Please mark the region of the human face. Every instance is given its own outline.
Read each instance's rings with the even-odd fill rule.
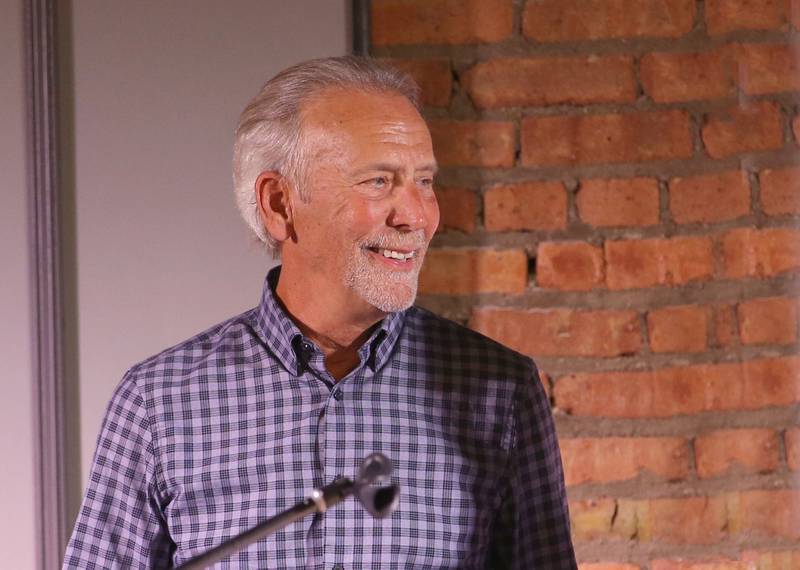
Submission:
[[[433,188],[433,179],[436,169],[431,140],[427,127],[415,108],[403,97],[395,94],[336,89],[325,92],[303,108],[303,139],[308,153],[305,158],[309,202],[298,204],[294,211],[295,250],[304,256],[305,279],[311,290],[321,286],[343,303],[364,303],[386,313],[405,309],[412,304],[416,296],[418,277],[427,247],[439,223],[439,211]]]

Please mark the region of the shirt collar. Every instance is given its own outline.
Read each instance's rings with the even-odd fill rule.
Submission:
[[[260,303],[256,310],[256,328],[259,335],[273,354],[290,373],[301,375],[310,356],[303,348],[303,344],[309,342],[291,319],[275,293],[281,267],[277,266],[269,271],[265,280]],[[405,310],[388,314],[378,325],[370,337],[361,347],[358,352],[362,363],[366,363],[373,371],[378,371],[387,363],[402,330],[405,317]]]

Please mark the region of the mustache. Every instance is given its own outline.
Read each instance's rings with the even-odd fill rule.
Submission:
[[[404,233],[399,232],[379,234],[362,240],[359,245],[363,248],[396,249],[422,249],[426,247],[428,242],[426,238],[423,230],[417,230],[412,232]]]

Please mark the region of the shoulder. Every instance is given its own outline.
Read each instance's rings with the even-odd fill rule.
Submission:
[[[180,343],[166,349],[132,366],[126,374],[123,383],[134,383],[140,392],[148,393],[173,386],[179,388],[187,381],[197,377],[212,369],[216,370],[241,363],[257,353],[256,347],[261,341],[252,327],[254,309],[246,312],[226,320]]]
[[[443,359],[462,368],[475,369],[487,373],[500,373],[504,375],[522,376],[529,379],[535,372],[535,366],[531,358],[503,345],[496,341],[462,325],[434,314],[427,310],[414,306],[406,314],[405,332],[409,342],[429,358]]]

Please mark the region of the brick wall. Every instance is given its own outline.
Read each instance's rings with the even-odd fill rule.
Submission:
[[[552,399],[563,452],[577,552],[585,570],[800,568],[800,358],[797,354],[800,187],[798,35],[800,0],[372,0],[372,55],[389,58],[420,81],[438,160],[443,168],[438,185],[443,222],[421,278],[421,303],[537,359]]]

